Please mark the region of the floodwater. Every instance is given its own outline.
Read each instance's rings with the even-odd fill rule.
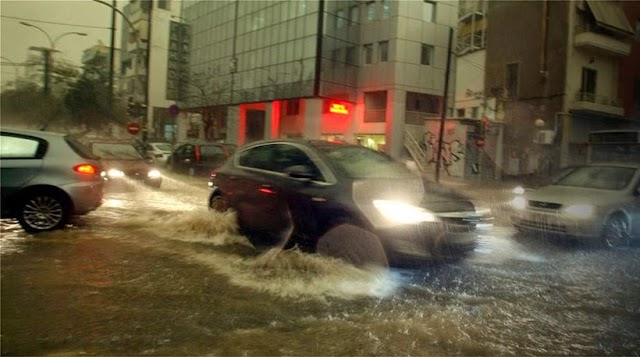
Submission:
[[[160,191],[135,184],[128,188],[108,192],[104,206],[62,231],[33,236],[23,233],[14,221],[1,221],[2,276],[2,355],[416,355],[640,355],[640,260],[637,248],[609,250],[546,242],[536,238],[515,236],[510,226],[498,226],[488,233],[472,256],[459,263],[434,266],[417,270],[369,270],[352,267],[339,261],[293,250],[257,253],[243,236],[236,234],[234,216],[206,211],[207,188],[204,180],[166,178]]]

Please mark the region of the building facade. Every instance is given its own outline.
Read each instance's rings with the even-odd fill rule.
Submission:
[[[488,7],[489,19],[500,19],[500,22],[488,20],[486,37],[486,71],[484,93],[495,93],[498,105],[504,107],[504,134],[503,159],[495,164],[510,175],[547,174],[559,167],[586,162],[589,131],[632,128],[638,125],[625,113],[624,94],[620,87],[624,63],[637,70],[639,62],[630,59],[634,31],[626,17],[622,2],[584,0],[546,1],[490,1]]]
[[[314,139],[342,140],[361,144],[400,157],[404,155],[407,136],[416,137],[421,141],[425,131],[425,119],[439,117],[442,110],[449,32],[457,21],[457,1],[305,1],[301,0],[273,1],[192,1],[183,3],[183,19],[190,29],[189,78],[186,94],[180,103],[186,123],[195,116],[205,124],[201,137],[241,144],[261,139],[291,137]]]
[[[139,111],[142,115],[130,119],[142,123],[147,138],[168,141],[176,140],[176,127],[175,118],[171,116],[169,109],[176,101],[169,92],[171,87],[167,85],[170,65],[170,43],[172,23],[181,23],[180,13],[182,1],[174,0],[130,0],[128,4],[124,6],[123,13],[127,20],[122,20],[120,67],[120,80],[119,87],[124,96],[132,103],[138,106],[149,105],[148,110]],[[147,48],[150,42],[152,47]]]

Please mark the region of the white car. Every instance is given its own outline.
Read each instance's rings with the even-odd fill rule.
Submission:
[[[167,160],[172,153],[173,149],[172,145],[167,143],[148,143],[146,147],[146,152],[147,156],[151,157],[156,165],[163,166],[167,164]]]
[[[635,240],[640,242],[640,164],[594,164],[579,167],[554,183],[535,190],[527,191],[514,197],[511,203],[514,209],[511,221],[520,232],[539,232],[562,235],[570,237],[600,238],[610,247],[626,245]]]

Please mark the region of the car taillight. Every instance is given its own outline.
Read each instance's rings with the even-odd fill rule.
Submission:
[[[79,164],[81,165],[77,165],[72,169],[76,172],[82,174],[95,174],[99,172],[100,171],[96,166],[89,164]]]
[[[197,162],[201,161],[200,160],[201,155],[200,148],[201,147],[197,146],[195,148],[195,157]]]

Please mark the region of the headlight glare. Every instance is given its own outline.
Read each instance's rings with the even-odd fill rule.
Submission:
[[[117,178],[124,177],[125,175],[123,171],[115,169],[111,169],[107,171],[107,176],[111,178]]]
[[[159,171],[155,169],[151,170],[150,170],[147,175],[148,177],[153,179],[161,177],[161,175]]]
[[[512,199],[511,204],[514,208],[521,210],[526,208],[527,202],[527,200],[522,196],[517,196]]]
[[[517,186],[511,191],[515,194],[519,194],[518,195],[524,194],[525,190],[522,186]]]
[[[595,208],[593,205],[585,204],[575,204],[577,205],[573,205],[566,207],[564,211],[568,214],[577,218],[586,218],[592,216],[594,212]]]
[[[434,214],[423,208],[400,202],[385,200],[374,200],[373,203],[378,210],[386,219],[395,223],[406,224],[410,224],[424,222],[434,222],[438,220]]]

